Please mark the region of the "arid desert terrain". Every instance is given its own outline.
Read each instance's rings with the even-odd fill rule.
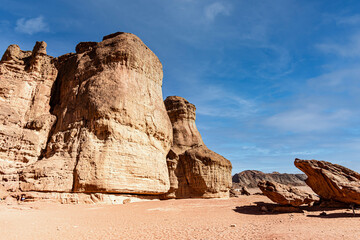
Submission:
[[[360,239],[360,212],[354,216],[351,209],[326,209],[326,216],[320,215],[324,210],[306,210],[302,213],[273,213],[261,211],[261,206],[271,206],[271,202],[267,197],[260,195],[252,195],[226,199],[187,199],[137,202],[128,204],[112,205],[65,204],[37,202],[8,205],[4,203],[0,205],[1,212],[0,217],[0,239],[91,239]],[[252,193],[259,190],[250,189]]]

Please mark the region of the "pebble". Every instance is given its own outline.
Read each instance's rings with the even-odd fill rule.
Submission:
[[[328,214],[324,211],[320,213],[320,216],[326,216]]]

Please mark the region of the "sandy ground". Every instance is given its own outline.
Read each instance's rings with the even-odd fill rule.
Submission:
[[[18,205],[12,205],[0,204],[0,239],[87,239],[360,239],[360,210],[354,217],[351,211],[346,209],[326,211],[327,216],[320,216],[321,211],[307,211],[303,213],[286,213],[278,214],[261,212],[255,203],[260,202],[271,203],[265,196],[252,195],[222,200],[216,199],[191,199],[141,202],[119,205],[65,205],[50,203],[25,203]]]

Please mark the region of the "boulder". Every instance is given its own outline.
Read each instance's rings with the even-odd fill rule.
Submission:
[[[139,38],[132,34],[120,32],[103,37],[103,41],[96,43],[92,42],[80,43],[76,48],[77,52],[64,55],[54,60],[58,73],[50,101],[51,113],[58,118],[49,135],[46,147],[38,161],[24,169],[20,177],[22,191],[87,192],[149,194],[165,194],[169,189],[169,178],[166,160],[166,156],[170,149],[172,138],[172,127],[162,100],[162,65],[157,57]]]
[[[306,184],[317,194],[323,199],[328,200],[332,200],[345,203],[354,204],[360,204],[360,174],[347,168],[337,164],[333,164],[329,162],[324,161],[312,160],[305,160],[295,159],[294,165],[307,175]]]
[[[305,204],[309,204],[319,199],[317,197],[313,195],[300,190],[294,187],[287,186],[282,184],[275,183],[267,181],[259,181],[258,186],[265,196],[266,196],[271,200],[276,203],[283,205],[287,205],[298,206]]]
[[[8,189],[14,191],[18,191],[19,181],[19,172],[27,166],[37,161],[46,146],[50,130],[56,119],[54,115],[50,113],[50,100],[52,87],[57,75],[57,70],[54,64],[53,57],[46,55],[46,42],[37,42],[32,51],[24,51],[20,49],[18,45],[9,45],[0,62],[0,182]]]
[[[166,97],[164,102],[173,128],[173,145],[167,156],[167,161],[170,179],[170,189],[164,198],[189,198],[193,197],[206,198],[218,198],[229,197],[229,191],[231,187],[231,172],[232,166],[229,160],[207,148],[204,143],[195,123],[196,117],[195,111],[196,109],[194,105],[190,103],[185,99],[177,96]]]

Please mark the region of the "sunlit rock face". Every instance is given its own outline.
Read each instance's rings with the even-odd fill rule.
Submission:
[[[320,199],[316,196],[306,192],[294,187],[274,182],[267,181],[263,180],[258,182],[258,186],[262,193],[274,202],[283,205],[287,205],[298,206],[306,204],[310,205],[312,203]]]
[[[360,204],[360,174],[352,170],[337,164],[333,164],[329,162],[324,161],[312,160],[307,160],[295,159],[295,166],[305,173],[308,177],[305,182],[315,193],[319,195],[321,199],[326,200],[333,200],[344,203],[355,204]]]
[[[50,113],[50,105],[49,105],[52,87],[57,75],[57,70],[53,62],[53,57],[46,55],[46,42],[37,42],[32,51],[24,51],[20,49],[18,45],[9,45],[0,62],[0,182],[8,189],[14,191],[18,190],[19,182],[19,174],[23,168],[37,161],[42,151],[45,147],[51,127],[55,121],[56,117]]]
[[[43,154],[38,161],[25,169],[20,177],[22,181],[20,185],[23,191],[95,192],[127,193],[144,194],[161,194],[167,192],[169,188],[169,177],[166,162],[166,156],[169,151],[172,140],[172,128],[162,100],[162,65],[154,53],[135,35],[127,33],[116,33],[104,37],[102,42],[89,42],[79,43],[76,48],[76,53],[72,53],[61,56],[54,61],[58,72],[50,102],[51,112],[57,119],[49,135],[47,145]]]
[[[229,197],[229,190],[232,184],[231,175],[232,166],[230,162],[220,155],[208,149],[205,145],[195,123],[196,117],[196,107],[183,98],[176,96],[170,96],[164,101],[173,129],[173,145],[167,157],[170,179],[170,190],[163,198],[182,198],[197,197],[208,198]]]

